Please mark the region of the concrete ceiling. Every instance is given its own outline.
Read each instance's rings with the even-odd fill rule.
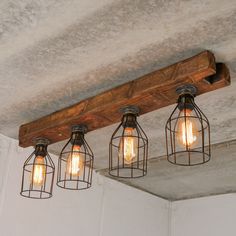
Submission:
[[[236,0],[181,1],[141,0],[102,0],[96,1],[78,0],[42,0],[38,1],[26,0],[1,0],[0,5],[0,87],[1,91],[0,96],[1,101],[0,114],[0,133],[17,139],[19,125],[28,122],[75,103],[81,100],[155,70],[163,67],[207,49],[214,53],[218,62],[223,61],[229,66],[232,79],[232,86],[197,97],[196,101],[210,120],[212,131],[212,143],[230,142],[236,138]],[[165,160],[156,158],[165,154],[164,135],[164,124],[174,106],[170,106],[144,115],[139,120],[150,140],[150,158],[154,158],[149,163],[150,175],[139,181],[128,181],[127,183],[168,199],[179,199],[227,192],[236,190],[236,183],[228,182],[230,177],[235,179],[233,168],[228,179],[224,170],[232,167],[232,162],[236,157],[236,151],[234,147],[231,152],[223,145],[219,153],[215,152],[217,160],[211,162],[205,167],[196,167],[184,170],[168,165]],[[108,149],[108,142],[115,125],[88,134],[87,138],[96,156],[95,166],[98,171],[107,167]],[[59,152],[63,143],[51,145],[50,150],[55,153]],[[188,182],[179,189],[175,183],[186,178]],[[212,176],[199,183],[198,175]],[[222,178],[214,179],[213,176],[220,174]]]

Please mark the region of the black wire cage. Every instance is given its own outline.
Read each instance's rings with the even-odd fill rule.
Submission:
[[[84,135],[87,131],[87,127],[83,125],[77,125],[72,127],[72,132],[71,137],[62,150],[60,154],[58,162],[58,166],[57,185],[62,188],[72,190],[78,190],[87,189],[91,187],[92,181],[92,174],[93,170],[94,156],[92,151],[85,139]]]
[[[47,151],[47,147],[50,142],[46,139],[40,138],[36,140],[35,151],[28,157],[24,164],[23,169],[22,181],[21,190],[20,194],[25,197],[36,199],[46,199],[52,196],[55,168],[54,164],[50,156]]]
[[[122,121],[114,132],[111,138],[109,146],[109,173],[111,176],[123,178],[135,178],[145,176],[147,173],[148,144],[148,139],[145,133],[137,121],[137,118],[139,111],[138,107],[134,106],[128,106],[121,109],[123,113]]]
[[[172,163],[177,165],[188,166],[203,164],[209,161],[211,157],[210,134],[210,127],[209,122],[207,118],[200,109],[194,102],[194,97],[197,91],[193,85],[186,85],[179,87],[176,91],[179,95],[178,103],[174,110],[167,121],[165,129],[166,139],[167,157],[168,161]]]

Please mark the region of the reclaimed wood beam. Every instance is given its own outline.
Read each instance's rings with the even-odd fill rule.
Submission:
[[[76,104],[26,124],[21,125],[19,131],[19,144],[22,148],[34,145],[34,139],[38,137],[43,137],[48,139],[53,143],[70,138],[71,126],[77,124],[86,124],[88,127],[88,131],[90,131],[105,127],[120,121],[121,117],[120,108],[126,105],[137,105],[140,109],[140,114],[144,114],[175,103],[177,99],[177,95],[175,91],[176,87],[187,83],[194,84],[198,90],[198,95],[207,92],[224,87],[230,84],[230,78],[229,71],[223,63],[216,64],[214,56],[210,51],[205,51],[197,55],[172,65],[148,74],[102,93],[79,102]]]

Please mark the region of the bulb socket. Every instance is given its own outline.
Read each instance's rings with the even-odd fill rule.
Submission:
[[[132,128],[136,128],[137,124],[136,120],[139,113],[139,108],[136,106],[124,106],[126,107],[122,107],[120,110],[123,114],[122,121],[122,125],[124,128],[128,128],[128,127]]]
[[[136,115],[132,114],[125,114],[122,119],[122,126],[125,128],[136,128],[137,125],[136,122],[137,124],[136,119],[137,119]]]
[[[189,94],[183,94],[179,96],[178,101],[178,108],[181,112],[184,109],[193,110],[194,106],[193,105],[194,99],[193,95]]]
[[[86,125],[80,124],[81,125],[76,125],[72,126],[72,132],[71,139],[70,143],[73,145],[75,145],[82,146],[84,143],[84,134],[88,132],[86,131],[88,130]]]
[[[197,88],[194,85],[188,84],[176,88],[176,93],[179,94],[178,103],[178,107],[181,112],[184,109],[193,110],[194,106],[193,107],[194,97],[195,96],[197,92]]]
[[[37,138],[35,141],[35,155],[37,156],[41,156],[45,157],[47,154],[47,147],[50,143],[50,141],[48,139],[44,138]]]

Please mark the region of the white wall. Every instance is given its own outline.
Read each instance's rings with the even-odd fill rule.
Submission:
[[[226,195],[221,195],[201,198],[181,201],[177,201],[172,204],[172,219],[171,223],[172,227],[172,236],[236,236],[236,194],[224,194]]]
[[[149,194],[114,181],[94,173],[93,186],[90,190],[76,192],[63,190],[55,186],[54,191],[54,196],[48,200],[33,200],[21,197],[19,193],[20,192],[21,178],[23,162],[32,150],[31,148],[25,149],[18,147],[17,141],[0,135],[0,236],[55,236],[75,235],[86,236],[129,236],[133,235],[138,236],[168,236],[168,202]],[[55,165],[57,162],[55,156],[54,158]]]
[[[127,236],[125,235],[133,236],[131,235],[150,236],[154,235],[157,236],[168,235],[168,213],[169,203],[166,201],[144,192],[135,189],[128,186],[124,187],[123,184],[118,184],[113,181],[112,182],[106,179],[105,189],[104,204],[103,214],[102,216],[103,226],[101,234],[103,236]]]

